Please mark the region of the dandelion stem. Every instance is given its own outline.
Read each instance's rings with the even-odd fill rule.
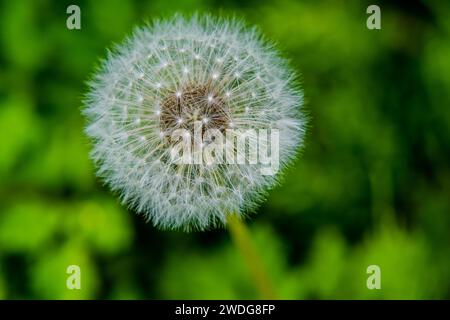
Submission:
[[[242,255],[246,263],[253,278],[253,280],[258,291],[261,299],[275,299],[275,295],[267,273],[262,262],[260,257],[257,253],[251,239],[249,231],[244,222],[236,214],[230,214],[227,221],[230,234],[233,241]]]

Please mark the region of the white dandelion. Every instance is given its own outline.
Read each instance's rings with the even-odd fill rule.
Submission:
[[[305,122],[301,110],[303,97],[292,71],[272,46],[267,44],[255,29],[248,30],[238,21],[202,16],[187,18],[176,16],[168,21],[160,21],[136,30],[126,41],[110,53],[92,79],[85,103],[84,111],[88,122],[86,132],[93,142],[91,156],[98,168],[97,172],[111,189],[117,192],[126,205],[144,215],[157,227],[190,230],[202,230],[226,224],[228,214],[244,215],[255,207],[276,182],[279,175],[262,175],[260,164],[173,163],[171,155],[175,145],[167,138],[177,129],[185,129],[192,133],[195,121],[200,121],[204,130],[212,128],[223,132],[227,129],[277,129],[279,133],[279,161],[281,170],[292,160],[303,141]]]

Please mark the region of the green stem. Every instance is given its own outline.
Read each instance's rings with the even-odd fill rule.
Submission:
[[[235,214],[230,214],[227,221],[230,234],[233,241],[242,255],[247,265],[252,276],[261,299],[275,299],[275,295],[271,284],[267,275],[267,273],[260,258],[255,249],[251,240],[250,234],[248,229],[241,219]]]

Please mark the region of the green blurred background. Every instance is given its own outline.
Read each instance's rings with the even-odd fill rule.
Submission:
[[[450,298],[450,89],[450,3],[445,1],[387,1],[199,0],[96,1],[2,0],[0,4],[0,298],[53,299],[198,299],[259,298],[247,268],[226,230],[187,234],[173,231],[160,231],[120,205],[117,199],[96,178],[88,156],[89,144],[83,133],[84,120],[80,114],[81,100],[86,88],[85,82],[110,45],[123,39],[135,26],[155,17],[165,17],[177,12],[191,13],[196,11],[243,17],[250,24],[256,24],[279,48],[301,74],[311,121],[303,156],[287,171],[283,184],[275,189],[248,223],[255,245],[265,264],[278,297],[286,299],[403,299]],[[374,2],[382,8],[382,30],[367,30],[366,7]],[[66,285],[66,267],[72,264],[81,266],[81,290],[67,290]],[[381,290],[368,290],[366,268],[373,263],[381,267]],[[81,7],[81,30],[68,30],[66,9],[72,3]]]

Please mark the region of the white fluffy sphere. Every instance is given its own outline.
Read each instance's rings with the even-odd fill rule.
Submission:
[[[119,193],[123,202],[138,212],[144,214],[154,225],[162,228],[205,229],[225,224],[228,214],[244,214],[262,200],[267,190],[275,184],[279,173],[264,176],[261,163],[174,163],[171,154],[175,143],[168,138],[177,129],[184,129],[193,133],[195,121],[201,121],[204,129],[216,129],[223,133],[228,129],[278,130],[280,170],[295,156],[303,141],[305,122],[301,112],[302,92],[297,86],[294,74],[272,46],[268,45],[254,29],[248,30],[240,22],[205,16],[195,16],[188,19],[176,15],[172,20],[157,22],[136,30],[129,38],[110,53],[92,79],[85,103],[84,111],[88,122],[86,132],[93,142],[92,157],[98,168],[98,174],[111,188]]]

